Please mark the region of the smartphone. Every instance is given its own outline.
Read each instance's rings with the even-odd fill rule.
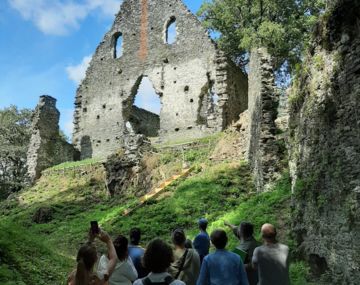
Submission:
[[[100,228],[99,230],[98,222],[96,221],[92,221],[90,222],[91,226],[91,231],[93,235],[96,235],[100,233]]]

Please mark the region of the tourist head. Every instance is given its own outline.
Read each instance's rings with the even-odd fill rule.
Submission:
[[[113,242],[117,255],[118,259],[121,261],[125,260],[128,256],[128,240],[125,236],[121,235],[119,235]]]
[[[192,241],[190,239],[186,239],[185,244],[184,243],[185,248],[190,249],[194,248],[193,247]]]
[[[161,273],[167,271],[174,259],[172,248],[165,242],[160,239],[154,239],[148,244],[143,257],[143,266],[150,271],[154,273]]]
[[[264,224],[261,229],[261,234],[263,239],[268,242],[276,242],[276,238],[277,234],[276,228],[271,224]]]
[[[130,231],[130,241],[132,245],[139,245],[141,237],[141,232],[139,228],[132,228]]]
[[[239,234],[241,238],[248,238],[252,237],[254,232],[254,228],[253,224],[246,222],[242,222],[239,227]]]
[[[75,285],[85,285],[89,284],[90,280],[91,273],[95,264],[97,260],[97,252],[95,247],[91,245],[88,244],[83,246],[79,249],[77,256],[77,266],[75,280]]]
[[[211,234],[210,238],[212,243],[216,248],[217,249],[223,249],[226,247],[228,240],[226,232],[224,230],[218,229],[219,230],[214,230]]]
[[[186,236],[183,230],[181,229],[177,229],[173,231],[172,236],[172,241],[175,246],[177,246],[184,247],[185,245],[186,240]]]
[[[207,219],[203,218],[201,218],[200,220],[199,218],[198,224],[200,229],[204,231],[206,231],[208,224],[208,223]]]

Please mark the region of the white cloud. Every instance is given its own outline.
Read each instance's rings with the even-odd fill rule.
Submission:
[[[92,57],[90,54],[89,56],[85,56],[80,64],[66,67],[66,71],[70,80],[71,80],[76,83],[78,86],[85,77],[87,68],[88,68]]]
[[[71,31],[79,28],[80,22],[86,18],[92,11],[100,10],[103,15],[108,16],[112,16],[118,12],[122,1],[120,0],[86,0],[76,3],[72,0],[8,0],[11,6],[20,13],[23,18],[33,22],[39,30],[46,34],[53,35],[66,35]]]
[[[122,1],[118,0],[87,0],[87,4],[91,10],[95,9],[100,8],[103,14],[107,16],[112,16],[118,12]]]

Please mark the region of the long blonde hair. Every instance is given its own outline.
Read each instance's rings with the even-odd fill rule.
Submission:
[[[90,245],[83,245],[79,250],[77,256],[77,267],[75,277],[75,285],[89,285],[91,280],[93,268],[97,260],[97,253],[96,248]]]

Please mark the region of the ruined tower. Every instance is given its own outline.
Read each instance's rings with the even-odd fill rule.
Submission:
[[[42,95],[32,117],[32,122],[31,137],[27,155],[28,175],[32,183],[41,176],[41,172],[45,169],[60,163],[68,161],[72,161],[77,158],[77,154],[72,145],[66,142],[59,134],[59,120],[60,114],[56,107],[56,99],[50,96]]]
[[[124,138],[129,132],[139,133],[152,137],[159,137],[161,141],[196,138],[220,131],[237,119],[241,112],[247,109],[247,78],[213,43],[199,21],[180,0],[125,0],[123,3],[112,27],[98,47],[93,57],[84,80],[78,90],[75,103],[76,107],[74,118],[74,144],[81,152],[82,158],[95,157],[104,157],[112,153],[123,144]],[[161,102],[160,116],[139,108],[133,105],[141,81],[145,76],[149,79]],[[170,25],[176,25],[176,35],[171,35]],[[172,36],[176,37],[175,42],[169,42]]]

